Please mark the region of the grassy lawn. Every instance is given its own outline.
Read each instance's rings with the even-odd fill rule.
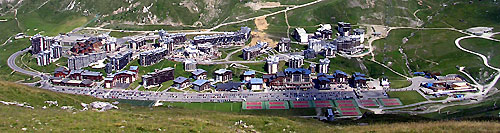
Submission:
[[[404,105],[406,105],[420,102],[425,101],[427,100],[417,92],[415,91],[392,91],[387,93],[390,98],[399,98]]]
[[[477,52],[482,54],[488,57],[490,61],[489,64],[495,67],[500,67],[500,55],[497,53],[500,53],[500,46],[499,42],[492,41],[490,40],[476,38],[473,38],[469,39],[463,40],[459,43],[461,43],[461,46],[469,50]]]
[[[22,83],[33,83],[37,82],[41,80],[41,78],[37,77],[33,78],[32,77],[28,78],[22,81]]]
[[[242,51],[239,51],[237,52],[231,56],[229,60],[232,61],[244,61],[243,57],[242,53],[243,55]]]
[[[0,80],[13,81],[15,81],[29,79],[32,77],[19,73],[11,71],[13,70],[7,65],[7,61],[9,57],[10,56],[14,53],[25,48],[29,46],[30,44],[28,39],[22,39],[20,40],[15,40],[11,43],[7,43],[6,45],[0,46],[0,56]]]
[[[435,98],[431,98],[430,100],[434,100],[437,101],[446,99],[449,97],[446,95],[444,96],[443,96]]]
[[[454,40],[459,37],[464,36],[463,34],[456,32],[444,30],[411,30],[403,29],[401,30],[393,30],[387,38],[375,41],[373,45],[376,47],[375,52],[375,56],[376,60],[387,65],[391,62],[392,63],[391,68],[396,71],[403,74],[408,75],[409,71],[405,64],[407,62],[401,58],[404,55],[399,52],[399,48],[403,48],[407,56],[408,56],[409,66],[412,72],[420,71],[439,72],[443,75],[450,74],[459,74],[458,70],[455,66],[466,66],[465,70],[479,81],[484,82],[489,79],[489,75],[484,75],[484,73],[492,73],[493,71],[482,64],[482,60],[476,56],[462,51],[455,47]],[[409,37],[409,39],[404,45],[401,40],[405,37]],[[489,48],[487,46],[477,48]]]
[[[241,48],[242,47],[233,47],[229,48],[220,48],[219,50],[221,53],[221,57],[219,57],[219,59],[223,59],[227,57],[226,56],[230,53],[235,51]]]
[[[390,80],[391,84],[390,83],[390,88],[397,89],[407,87],[411,85],[411,82],[410,82],[406,80]]]

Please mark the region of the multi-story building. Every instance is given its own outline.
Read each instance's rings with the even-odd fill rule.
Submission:
[[[337,29],[340,36],[349,36],[349,32],[351,29],[351,25],[350,23],[342,22],[338,22],[338,26]]]
[[[301,68],[304,63],[303,64],[304,60],[304,56],[298,55],[291,55],[290,59],[289,57],[288,65],[289,63],[289,68]]]
[[[220,69],[214,72],[216,78],[215,81],[218,82],[224,83],[232,80],[233,78],[232,71],[230,70],[224,69]]]
[[[283,52],[281,53],[288,52],[289,52],[291,48],[291,39],[289,38],[281,38],[278,44],[278,52]]]
[[[337,51],[337,46],[332,44],[327,44],[324,48],[324,53],[325,57],[330,58],[334,58]]]
[[[310,69],[311,73],[316,73],[316,66],[317,64],[313,62],[309,65],[309,71]]]
[[[283,72],[279,72],[276,74],[269,75],[265,75],[263,76],[263,80],[271,90],[304,90],[311,89],[315,86],[314,85],[310,76],[311,72],[310,70],[302,68],[288,68]]]
[[[212,35],[205,35],[195,36],[193,40],[193,43],[197,45],[197,44],[201,44],[209,42],[217,46],[225,47],[230,45],[232,44],[239,45],[243,45],[250,37],[251,33],[251,29],[247,27],[241,27],[239,31],[235,32],[228,33],[224,34]]]
[[[365,30],[363,29],[354,29],[353,31],[353,35],[350,36],[353,36],[355,38],[360,38],[360,42],[363,43],[364,41]]]
[[[195,71],[191,72],[192,76],[192,78],[197,80],[202,79],[206,79],[207,77],[207,71],[206,71],[202,69],[196,69]]]
[[[303,28],[295,28],[294,33],[293,31],[293,36],[298,42],[303,43],[307,43],[309,38],[309,36]]]
[[[318,69],[318,73],[328,73],[328,72],[330,61],[328,58],[326,58],[318,60],[320,61]]]
[[[44,51],[49,50],[51,44],[51,40],[46,37],[43,36],[39,34],[37,34],[30,38],[32,50],[31,51],[33,55],[40,53]]]
[[[179,89],[183,89],[189,86],[190,82],[188,78],[180,76],[181,77],[178,77],[175,79],[173,81],[174,84],[172,86],[177,88]]]
[[[37,64],[40,66],[44,66],[48,65],[52,62],[51,58],[51,54],[50,51],[43,51],[37,54]]]
[[[323,45],[326,43],[324,41],[316,39],[309,39],[308,45],[308,49],[311,49],[315,51],[315,52],[319,52],[323,49]]]
[[[157,86],[164,82],[169,81],[174,79],[174,68],[170,67],[159,70],[155,70],[155,72],[151,72],[147,74],[142,76],[142,78],[143,86],[146,87]]]
[[[267,71],[269,74],[273,74],[277,73],[279,68],[278,69],[279,63],[279,57],[277,56],[270,56],[272,57],[268,57],[266,60],[267,66]]]
[[[120,71],[116,73],[112,74],[109,74],[104,80],[104,87],[107,88],[113,88],[117,86],[122,86],[123,88],[123,84],[130,84],[134,82],[138,77],[138,73],[133,71],[127,70],[123,70],[125,71]],[[132,65],[131,68],[132,70]]]
[[[316,58],[317,52],[316,52],[312,49],[308,49],[303,51],[304,54],[304,58],[307,59],[312,59]]]
[[[261,51],[265,49],[266,47],[267,49],[268,43],[266,42],[257,42],[257,44],[253,46],[249,47],[243,49],[243,59],[245,60],[249,60],[253,59],[258,56],[260,55]]]
[[[53,60],[58,60],[61,56],[62,58],[62,47],[61,45],[53,44],[54,45],[50,46],[50,58]]]
[[[194,90],[201,91],[205,90],[210,89],[210,81],[202,79],[198,79],[200,80],[197,80],[192,83],[193,87]]]
[[[103,76],[102,73],[98,72],[95,72],[86,70],[78,69],[79,70],[74,70],[70,71],[68,78],[72,80],[82,80],[87,79],[95,81],[98,81],[103,80]]]
[[[359,38],[354,38],[350,36],[341,36],[334,40],[334,44],[336,44],[337,48],[338,51],[342,53],[351,54],[353,54],[362,51],[364,48],[364,46],[362,46]]]
[[[128,48],[132,50],[139,50],[140,48],[141,47],[145,45],[146,45],[146,41],[145,37],[141,36],[136,37],[132,38],[129,42],[129,44]]]
[[[190,71],[194,71],[196,70],[196,66],[197,62],[196,61],[191,59],[188,59],[184,61],[184,67],[185,71],[192,72]]]
[[[251,70],[247,71],[244,72],[242,77],[245,82],[249,82],[252,78],[255,78],[256,74],[256,72]]]
[[[332,30],[332,26],[329,24],[320,24],[320,28],[318,28],[315,34],[316,37],[324,39],[332,39],[332,35],[333,31]]]
[[[351,83],[351,87],[358,88],[362,88],[367,87],[367,82],[366,75],[358,72],[355,72],[352,76]]]
[[[68,59],[68,68],[71,70],[75,70],[80,69],[86,67],[87,67],[91,64],[96,62],[100,60],[106,59],[106,54],[102,52],[98,53],[91,53],[87,55],[73,56]]]
[[[158,48],[150,51],[142,52],[139,57],[139,64],[142,66],[149,66],[157,63],[161,61],[166,57],[168,53],[167,54],[167,49],[163,48]]]
[[[109,58],[111,67],[111,71],[115,71],[123,69],[131,60],[132,56],[132,52],[130,51],[128,51],[124,53],[118,53],[114,55]]]
[[[348,76],[345,72],[338,70],[336,70],[333,76],[335,77],[335,83],[340,84],[348,84]]]

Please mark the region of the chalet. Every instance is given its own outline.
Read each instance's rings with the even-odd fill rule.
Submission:
[[[335,83],[340,84],[347,84],[348,82],[348,76],[345,72],[338,70],[336,70],[333,76],[335,77]]]
[[[365,74],[362,74],[358,72],[355,72],[352,76],[352,80],[351,85],[352,87],[357,88],[367,87],[367,83],[366,82],[367,80]]]
[[[241,90],[242,88],[241,89],[242,84],[239,82],[235,82],[229,81],[231,82],[225,83],[217,84],[216,89],[216,91],[222,91],[237,92]]]
[[[208,80],[200,79],[201,80],[197,80],[192,83],[193,85],[193,89],[199,91],[201,91],[206,90],[210,88],[210,82]]]
[[[256,74],[255,71],[250,71],[252,70],[248,71],[245,71],[243,75],[243,77],[244,81],[249,82],[253,77],[254,79]]]
[[[103,80],[103,75],[99,72],[94,72],[86,70],[78,69],[80,70],[76,70],[70,71],[70,73],[68,77],[73,80],[78,80],[89,79],[94,81],[98,81]]]
[[[220,69],[214,72],[216,79],[215,81],[218,82],[224,83],[229,81],[233,79],[232,77],[233,75],[231,74],[233,74],[231,70],[224,69]]]
[[[126,84],[130,84],[134,82],[138,77],[138,73],[132,71],[126,70],[112,74],[108,75],[104,80],[104,87],[107,88],[112,88],[118,85]]]
[[[52,84],[56,85],[65,86],[83,87],[90,87],[94,86],[95,83],[92,80],[86,79],[82,81],[83,80],[72,80],[68,78],[63,79],[59,78],[61,79],[53,79],[51,80]]]
[[[320,73],[317,75],[317,79],[313,82],[315,82],[315,88],[319,89],[320,90],[329,90],[333,87],[334,87],[335,82],[333,81],[335,81],[335,77],[334,76],[323,73]]]
[[[277,74],[269,75],[264,75],[263,78],[263,82],[272,90],[304,90],[311,89],[314,87],[310,76],[311,72],[310,70],[301,68],[288,68],[283,72],[278,72]]]
[[[183,89],[189,86],[190,81],[189,80],[189,79],[181,76],[179,77],[178,77],[172,81],[174,82],[173,87],[175,87],[179,89]]]
[[[249,87],[247,87],[251,89],[249,90],[255,91],[259,91],[264,89],[264,86],[263,79],[259,78],[253,78],[249,81],[249,85],[248,83]]]
[[[66,69],[68,68],[63,67],[59,67],[57,68],[56,68],[53,74],[54,74],[54,77],[61,77],[63,78],[69,75],[70,74],[70,70]]]
[[[174,79],[174,68],[170,67],[168,67],[161,70],[156,69],[155,72],[151,72],[147,74],[142,76],[142,78],[143,86],[146,87],[157,86],[164,82],[169,81]]]
[[[195,71],[191,72],[192,76],[192,78],[197,80],[200,79],[206,79],[207,77],[207,71],[206,71],[202,69],[196,69]]]

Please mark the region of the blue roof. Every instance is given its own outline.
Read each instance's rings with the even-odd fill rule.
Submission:
[[[203,70],[204,69],[196,69],[195,71],[191,72],[193,75],[199,75],[207,71]]]
[[[339,74],[344,75],[348,75],[346,73],[340,70],[336,70],[335,73],[335,75]]]
[[[177,77],[176,80],[175,78],[173,82],[176,83],[181,83],[187,81],[185,80],[189,80],[187,78],[180,76],[181,77]]]
[[[311,71],[307,69],[301,68],[286,68],[285,71],[285,73],[292,73],[299,72],[303,74],[311,74]]]
[[[199,80],[197,80],[193,82],[193,86],[194,85],[200,86],[210,81],[202,79],[201,79]]]
[[[359,72],[355,72],[354,75],[355,77],[362,76],[360,77],[365,77],[366,75]]]
[[[138,70],[138,66],[130,66],[130,70]]]
[[[253,78],[250,80],[250,84],[263,84],[263,80],[260,78]]]
[[[325,77],[319,77],[318,80],[321,81],[331,81],[327,78]]]
[[[366,80],[366,78],[362,77],[355,77],[355,80]]]
[[[251,70],[249,71],[245,71],[243,75],[248,76],[257,74],[256,73],[256,72]]]

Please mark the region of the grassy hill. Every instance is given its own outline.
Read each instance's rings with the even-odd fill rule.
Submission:
[[[378,116],[384,118],[391,118],[394,120],[383,121],[360,120],[369,124],[368,126],[360,126],[348,124],[357,121],[343,121],[340,123],[325,123],[312,119],[308,119],[289,116],[257,115],[249,115],[227,112],[216,112],[212,111],[162,107],[154,108],[124,104],[119,105],[120,109],[105,112],[85,111],[74,111],[62,110],[57,107],[50,107],[46,109],[40,108],[47,105],[43,102],[47,100],[57,100],[60,106],[67,105],[78,107],[81,102],[87,103],[102,100],[85,96],[71,95],[52,92],[47,91],[7,82],[0,81],[0,100],[9,101],[27,102],[36,107],[34,110],[15,106],[0,105],[0,114],[4,116],[0,124],[0,130],[6,132],[21,132],[23,127],[28,131],[35,132],[39,131],[46,132],[50,131],[61,132],[73,132],[77,131],[96,132],[108,131],[109,132],[145,132],[159,131],[176,132],[236,132],[240,131],[279,132],[323,132],[327,131],[332,132],[444,132],[448,131],[467,132],[495,132],[499,131],[500,123],[484,121],[482,122],[470,121],[447,121],[425,122],[417,121],[397,122],[403,119],[393,119],[398,117],[392,117]],[[235,122],[242,120],[249,127],[245,128],[241,125],[235,125]],[[401,118],[407,119],[412,117],[401,116]]]

